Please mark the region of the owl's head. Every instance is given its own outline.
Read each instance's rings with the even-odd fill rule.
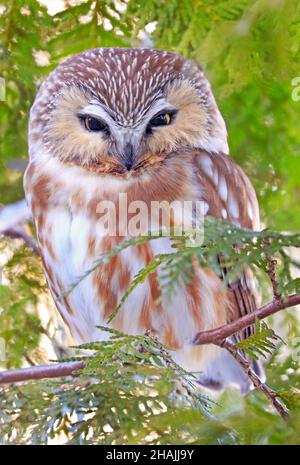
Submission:
[[[31,111],[30,126],[30,151],[32,157],[37,157],[42,150],[68,164],[75,164],[96,172],[121,174],[149,168],[169,156],[176,156],[180,149],[199,148],[211,152],[228,152],[225,124],[217,106],[208,82],[201,70],[188,60],[176,54],[159,50],[116,48],[99,48],[84,52],[66,60],[55,69],[41,87]]]

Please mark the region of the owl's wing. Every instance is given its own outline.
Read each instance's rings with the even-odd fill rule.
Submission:
[[[255,192],[249,180],[242,170],[228,155],[220,154],[215,154],[199,151],[195,156],[194,163],[195,171],[195,175],[201,191],[201,198],[206,202],[208,207],[207,214],[216,218],[230,221],[236,225],[250,229],[258,230],[260,226],[258,204]],[[228,321],[236,320],[242,316],[251,312],[257,308],[257,300],[254,283],[254,278],[251,269],[245,269],[242,276],[236,281],[228,285],[228,294],[231,305],[231,308],[228,312]],[[252,328],[248,328],[237,337],[243,338],[248,337],[252,332]],[[226,268],[223,268],[223,278],[227,272]]]

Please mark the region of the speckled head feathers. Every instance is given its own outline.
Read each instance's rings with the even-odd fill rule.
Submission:
[[[61,100],[67,92],[73,91],[72,99],[77,98],[76,112],[85,104],[99,104],[111,120],[115,128],[122,130],[130,129],[130,134],[125,137],[125,143],[130,138],[134,139],[132,131],[144,122],[151,110],[163,108],[164,102],[169,103],[174,107],[174,102],[168,100],[168,96],[173,93],[173,100],[180,106],[182,101],[176,101],[176,94],[183,94],[182,105],[187,111],[187,106],[197,104],[199,112],[194,118],[189,112],[181,111],[185,121],[190,120],[195,124],[189,124],[186,132],[184,125],[177,128],[177,138],[171,131],[164,144],[163,138],[158,139],[156,145],[150,146],[146,149],[157,151],[158,143],[162,144],[164,150],[173,150],[180,145],[180,133],[183,137],[183,144],[202,148],[218,152],[227,152],[227,137],[225,125],[217,106],[208,82],[202,71],[190,61],[175,53],[150,49],[108,48],[98,48],[83,52],[64,61],[52,72],[40,88],[31,111],[30,126],[30,156],[36,156],[36,152],[46,148],[56,152],[60,142],[60,137],[57,130],[49,127]],[[70,126],[63,124],[63,132],[67,135],[70,131]],[[90,147],[90,154],[94,153],[95,149]],[[70,152],[74,158],[74,147]],[[63,118],[69,119],[67,112]],[[66,145],[61,150],[68,151]],[[112,149],[113,143],[106,146]],[[115,141],[117,149],[120,144]],[[187,90],[182,93],[182,87]],[[78,152],[83,152],[82,146]],[[81,93],[82,98],[76,97]]]

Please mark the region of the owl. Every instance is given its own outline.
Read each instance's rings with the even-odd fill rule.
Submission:
[[[225,124],[203,71],[192,62],[177,54],[154,49],[98,48],[83,52],[64,61],[53,71],[39,89],[30,114],[29,137],[30,160],[24,178],[26,197],[34,220],[42,261],[48,284],[62,318],[77,343],[106,339],[108,334],[96,327],[105,325],[136,274],[150,262],[156,254],[174,252],[171,240],[163,236],[125,249],[87,275],[97,259],[127,238],[119,232],[131,219],[120,206],[120,196],[125,195],[129,206],[139,201],[150,207],[153,202],[162,202],[165,206],[175,201],[202,201],[207,215],[251,229],[259,229],[259,208],[254,190],[248,178],[229,156]],[[142,334],[148,330],[172,350],[175,361],[188,370],[199,373],[199,383],[210,388],[219,389],[234,383],[243,393],[249,390],[249,380],[229,353],[213,345],[193,346],[191,342],[197,332],[218,327],[254,310],[256,306],[253,277],[247,269],[237,281],[227,286],[214,271],[195,265],[191,280],[176,288],[167,303],[161,297],[159,270],[150,274],[147,280],[135,288],[109,325],[128,334]],[[116,233],[106,235],[99,226],[101,203],[108,202],[116,207]],[[69,294],[65,292],[81,276],[86,275]],[[163,214],[154,219],[156,226],[164,226]],[[173,225],[178,221],[175,213],[172,217]]]

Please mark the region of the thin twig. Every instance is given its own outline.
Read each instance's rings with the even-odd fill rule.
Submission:
[[[260,380],[260,379],[257,375],[252,369],[249,362],[240,352],[233,342],[228,339],[222,339],[224,340],[214,343],[217,345],[226,349],[235,359],[239,364],[243,370],[247,375],[253,384],[255,388],[259,390],[266,395],[266,397],[270,400],[274,407],[282,417],[286,421],[289,417],[288,412],[282,404],[278,399],[278,394],[268,386]]]
[[[300,304],[300,294],[294,294],[285,299],[275,300],[248,314],[232,322],[214,329],[197,333],[193,341],[193,345],[200,345],[212,343],[225,339],[242,330],[252,325],[255,321],[257,319],[261,320],[284,309],[295,306]]]
[[[267,266],[267,273],[270,279],[272,287],[273,292],[273,296],[275,300],[281,300],[282,298],[282,294],[280,293],[277,279],[276,274],[276,270],[277,260],[272,257],[267,253],[266,252]],[[265,239],[263,244],[267,247],[270,243],[269,239]]]
[[[39,255],[39,249],[37,244],[35,240],[22,229],[16,228],[10,228],[5,230],[1,233],[1,234],[7,237],[9,237],[15,239],[22,239],[32,250],[35,254]]]
[[[0,234],[2,234],[5,230],[22,226],[25,223],[30,219],[31,215],[25,199],[5,206],[0,209]]]
[[[0,384],[9,383],[13,383],[23,381],[43,379],[47,378],[51,378],[71,376],[76,376],[75,372],[78,370],[83,369],[86,365],[84,361],[80,361],[76,362],[68,362],[60,363],[49,365],[43,365],[30,367],[21,369],[11,370],[4,371],[0,372]]]
[[[278,284],[276,276],[275,268],[277,264],[277,260],[272,258],[272,257],[267,256],[268,264],[267,272],[269,276],[272,285],[273,295],[275,300],[280,300],[282,299],[282,295],[281,293],[278,289]]]

